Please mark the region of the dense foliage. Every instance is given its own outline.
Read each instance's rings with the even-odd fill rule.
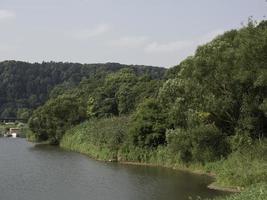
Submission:
[[[87,118],[86,117],[86,111],[83,104],[73,95],[61,95],[56,98],[47,102],[44,106],[37,109],[32,117],[30,121],[30,126],[32,131],[36,133],[39,140],[48,140],[52,143],[57,143],[61,138],[67,129],[74,125],[75,125]]]
[[[132,113],[135,109],[136,106],[146,98],[151,97],[156,97],[158,88],[161,86],[162,81],[153,79],[147,75],[139,76],[131,69],[123,69],[116,73],[112,73],[102,78],[92,78],[82,81],[77,88],[70,89],[63,94],[61,94],[52,98],[43,105],[34,111],[29,121],[29,125],[33,132],[35,132],[38,140],[45,141],[47,140],[53,143],[58,143],[65,132],[67,130],[71,127],[87,119],[101,118],[104,117],[119,116]]]
[[[10,117],[27,118],[31,115],[31,110],[43,104],[48,99],[49,95],[55,96],[59,93],[63,93],[64,90],[78,85],[80,81],[88,78],[105,76],[107,74],[118,71],[121,69],[126,67],[131,69],[138,75],[146,74],[153,79],[161,79],[165,71],[163,68],[151,67],[147,66],[123,65],[115,63],[99,64],[90,64],[66,63],[44,62],[40,64],[38,63],[31,63],[12,61],[5,61],[0,63],[0,117]]]
[[[255,140],[267,136],[267,117],[265,109],[267,96],[267,34],[266,21],[256,26],[251,22],[247,26],[238,31],[234,30],[227,32],[223,35],[219,36],[211,42],[198,48],[194,57],[190,57],[177,66],[178,70],[176,77],[166,81],[159,93],[159,100],[165,108],[169,114],[169,119],[171,130],[167,132],[170,139],[169,146],[178,153],[180,152],[185,161],[214,160],[226,155],[232,151],[239,148],[243,145],[249,145]]]
[[[129,132],[131,137],[131,142],[134,146],[145,147],[151,147],[149,148],[157,147],[164,144],[165,142],[166,121],[164,113],[162,113],[162,109],[158,103],[155,99],[151,98],[152,99],[146,99],[141,103],[137,109],[136,113],[133,115]]]

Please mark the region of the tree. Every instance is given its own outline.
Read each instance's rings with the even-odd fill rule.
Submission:
[[[84,106],[80,100],[75,96],[67,95],[61,95],[54,99],[49,100],[46,104],[35,111],[29,121],[29,125],[30,129],[34,132],[39,140],[49,140],[49,142],[54,144],[58,144],[60,140],[65,133],[66,130],[72,126],[77,124],[81,122],[86,119],[86,110]]]
[[[22,109],[18,109],[17,114],[16,113],[17,118],[25,119],[28,120],[30,118],[31,112],[29,109],[25,108],[20,108]]]
[[[149,99],[144,100],[144,102],[139,105],[136,111],[133,115],[132,120],[130,124],[130,128],[131,142],[133,145],[141,147],[157,147],[157,146],[165,144],[165,133],[166,127],[165,116],[162,109],[156,99],[151,98]]]
[[[217,160],[227,155],[229,151],[230,147],[227,141],[225,136],[216,126],[212,125],[200,125],[200,126],[193,128],[188,129],[184,129],[168,130],[167,137],[168,147],[172,153],[180,155],[181,160],[185,162],[207,162]]]

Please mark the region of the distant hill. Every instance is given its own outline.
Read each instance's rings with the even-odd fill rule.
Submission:
[[[117,63],[95,64],[64,63],[60,62],[55,62],[31,63],[16,61],[5,61],[0,63],[0,117],[20,117],[27,116],[31,110],[36,108],[44,103],[48,98],[51,91],[57,86],[61,86],[67,89],[76,86],[80,81],[88,78],[105,76],[110,73],[116,72],[123,68],[130,68],[138,75],[145,75],[149,76],[153,79],[162,79],[166,69],[152,66],[134,65],[125,65]]]

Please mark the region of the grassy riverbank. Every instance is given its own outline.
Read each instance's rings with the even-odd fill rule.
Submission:
[[[122,117],[120,118],[113,118],[98,120],[92,120],[88,122],[83,123],[67,131],[60,143],[60,146],[66,149],[83,153],[93,158],[106,161],[111,160],[118,160],[118,152],[123,140],[125,136],[125,130],[127,129],[128,121],[128,117]]]
[[[205,173],[211,175],[216,175],[216,182],[212,186],[213,188],[220,189],[232,190],[234,191],[239,190],[241,191],[248,188],[248,190],[252,187],[251,193],[259,192],[258,188],[261,188],[261,183],[267,180],[267,166],[266,153],[267,149],[266,142],[262,141],[255,144],[248,149],[234,152],[227,157],[216,162],[196,163],[186,163],[182,162],[178,155],[171,152],[167,145],[152,149],[145,149],[131,146],[127,142],[129,136],[127,135],[128,125],[128,119],[126,116],[121,118],[108,118],[99,120],[95,120],[83,123],[69,130],[64,136],[61,141],[60,146],[66,149],[82,153],[99,160],[110,161],[117,161],[126,163],[145,164],[155,165],[191,171],[197,173]],[[245,195],[249,192],[243,194],[243,191],[240,196]],[[252,185],[259,184],[256,188]]]
[[[215,199],[218,200],[266,200],[267,198],[267,186],[266,181],[265,183],[257,184],[250,186],[240,193],[231,195],[231,196],[220,198],[220,197]]]

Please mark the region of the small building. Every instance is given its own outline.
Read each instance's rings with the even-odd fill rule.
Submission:
[[[9,135],[13,137],[14,138],[19,137],[20,133],[20,128],[10,128],[9,131]]]
[[[15,122],[5,122],[5,125],[15,125]]]

